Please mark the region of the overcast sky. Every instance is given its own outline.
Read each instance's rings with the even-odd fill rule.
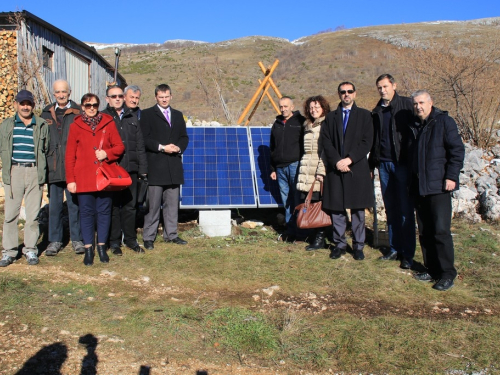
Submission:
[[[500,17],[500,0],[487,0],[476,2],[462,0],[378,1],[373,0],[347,1],[260,1],[217,0],[213,1],[188,0],[140,1],[125,0],[119,1],[77,1],[4,0],[0,6],[0,11],[26,10],[79,39],[87,42],[108,43],[162,43],[167,40],[181,39],[216,42],[254,35],[281,37],[291,41],[317,32],[342,26],[349,28],[378,25],[409,23],[444,20],[466,20],[491,17]]]

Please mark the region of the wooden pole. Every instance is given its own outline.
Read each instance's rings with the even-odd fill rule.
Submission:
[[[259,87],[256,91],[246,108],[245,108],[238,121],[238,124],[241,124],[243,120],[249,111],[251,107],[257,98],[259,94],[268,82],[272,74],[278,65],[279,64],[279,60],[277,59],[273,64],[269,70],[269,74],[264,78]]]
[[[265,87],[261,96],[254,107],[254,108],[247,120],[246,119],[245,126],[247,126],[248,125],[251,119],[255,113],[258,107],[261,103],[266,94],[269,95],[268,90],[270,86],[270,83],[268,82]],[[261,83],[261,80],[259,80],[259,83]]]
[[[280,100],[282,96],[282,95],[277,87],[274,82],[272,78],[270,76],[269,81],[271,85],[271,86],[277,95]],[[264,74],[265,74],[268,72],[262,63],[263,62],[258,62],[259,66]]]

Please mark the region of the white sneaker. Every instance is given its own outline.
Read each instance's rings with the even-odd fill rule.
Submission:
[[[37,254],[34,252],[30,251],[26,253],[25,256],[27,260],[28,265],[36,265],[40,262],[39,261]]]

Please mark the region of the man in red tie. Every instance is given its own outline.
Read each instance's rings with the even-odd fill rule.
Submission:
[[[177,228],[180,185],[184,183],[184,176],[181,156],[187,147],[189,140],[186,129],[186,124],[182,112],[171,108],[170,103],[172,96],[171,88],[165,84],[160,84],[155,89],[155,96],[157,104],[141,112],[141,125],[144,137],[148,162],[148,182],[149,210],[145,217],[143,237],[145,249],[153,250],[160,216],[160,210],[163,205],[163,218],[164,224],[163,239],[167,242],[183,245],[187,243],[178,236]]]

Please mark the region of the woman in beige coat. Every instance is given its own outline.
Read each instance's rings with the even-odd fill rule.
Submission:
[[[322,95],[317,96],[313,96],[307,99],[304,105],[304,112],[306,119],[304,123],[304,154],[301,159],[298,178],[297,189],[301,194],[301,199],[304,200],[315,180],[322,181],[325,174],[325,167],[321,159],[322,147],[319,141],[321,127],[324,123],[325,117],[330,111],[330,105]],[[306,247],[306,251],[321,249],[325,247],[325,230],[328,228],[317,228],[315,232],[315,237],[311,244]],[[321,199],[320,192],[320,184],[316,183],[314,187],[312,201],[318,201]]]

